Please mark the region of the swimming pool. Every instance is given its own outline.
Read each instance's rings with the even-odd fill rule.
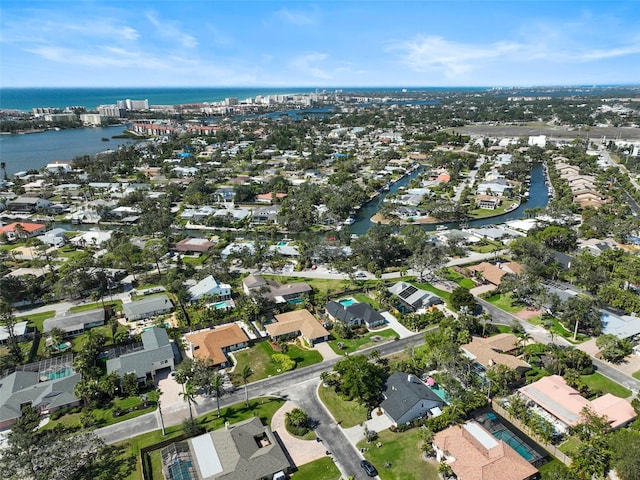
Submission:
[[[446,391],[437,385],[429,386],[429,388],[441,398],[444,402],[448,404],[449,402],[448,395]]]
[[[339,303],[345,307],[358,303],[355,299],[351,298],[345,298],[347,299],[343,299],[339,300]]]
[[[71,375],[73,372],[71,368],[67,368],[67,369],[55,371],[56,372],[49,373],[46,375],[49,380],[57,379],[66,377]]]
[[[512,448],[522,457],[529,462],[536,458],[535,452],[527,445],[510,431],[507,429],[493,431],[493,435],[498,439],[502,440]]]

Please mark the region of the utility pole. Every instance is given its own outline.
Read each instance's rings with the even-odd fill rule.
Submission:
[[[163,419],[163,417],[161,409],[161,403],[159,399],[158,401],[158,410],[160,418],[162,434],[162,436],[165,436],[166,432],[165,431],[165,427]]]

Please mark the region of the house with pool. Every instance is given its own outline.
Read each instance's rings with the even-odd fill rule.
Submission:
[[[322,324],[307,309],[300,309],[274,316],[275,322],[264,326],[272,340],[277,341],[281,340],[285,341],[301,336],[309,346],[328,340],[330,334]]]
[[[436,392],[414,375],[401,372],[394,372],[387,380],[385,388],[382,394],[384,398],[380,406],[384,413],[392,422],[396,426],[407,424],[417,418],[439,416],[446,403]]]
[[[43,333],[48,334],[55,328],[62,330],[65,337],[71,337],[79,335],[95,327],[104,325],[108,315],[104,307],[90,310],[78,312],[68,312],[62,315],[58,315],[52,318],[45,319],[43,323]]]
[[[274,280],[266,280],[262,275],[254,274],[246,277],[242,280],[243,286],[243,292],[254,299],[258,296],[262,296],[272,300],[276,303],[288,303],[292,304],[299,303],[303,295],[311,295],[312,289],[306,282],[297,282],[285,284],[281,284]]]
[[[433,444],[437,460],[448,464],[458,480],[531,480],[538,478],[539,472],[534,466],[503,440],[496,437],[476,421],[470,421],[462,425],[455,425],[435,434]]]
[[[207,306],[217,309],[228,310],[234,308],[235,304],[231,297],[231,285],[219,282],[211,275],[209,275],[188,289],[191,304],[203,300],[207,300]]]
[[[440,297],[430,292],[421,289],[409,283],[402,281],[400,281],[388,288],[388,292],[398,301],[398,308],[406,312],[411,312],[436,305],[444,303]]]
[[[359,326],[363,324],[368,328],[378,327],[386,323],[386,319],[376,310],[366,303],[360,303],[351,298],[336,301],[332,301],[326,304],[325,310],[330,319],[334,322],[341,322],[350,327]]]

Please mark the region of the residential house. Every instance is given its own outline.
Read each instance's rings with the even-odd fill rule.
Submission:
[[[500,206],[502,202],[501,198],[496,196],[488,195],[477,195],[475,199],[477,208],[484,209],[494,210]]]
[[[101,247],[104,243],[111,239],[113,231],[90,230],[78,236],[76,236],[70,239],[70,243],[71,243],[77,247],[83,248],[89,246],[97,247]]]
[[[297,282],[282,285],[273,280],[266,280],[260,275],[256,274],[243,278],[243,289],[246,294],[251,297],[255,297],[259,295],[263,296],[272,300],[276,303],[283,303],[287,302],[292,303],[299,299],[304,295],[310,295],[313,289],[307,284],[303,282]]]
[[[21,321],[14,324],[12,332],[18,341],[23,341],[26,337],[27,331],[28,321]],[[0,345],[5,345],[9,342],[10,334],[8,327],[5,325],[0,325]]]
[[[417,418],[441,415],[441,409],[447,404],[431,388],[414,375],[401,372],[394,372],[387,380],[385,388],[382,394],[385,399],[381,402],[380,407],[388,418],[392,421],[394,426],[405,425]]]
[[[79,335],[92,328],[104,325],[107,318],[107,312],[103,307],[95,309],[73,313],[74,312],[68,312],[62,315],[58,315],[52,318],[45,319],[43,325],[43,333],[50,333],[54,328],[58,328],[64,332],[65,337],[70,337]]]
[[[194,358],[212,361],[212,366],[224,368],[229,365],[227,353],[247,347],[249,346],[249,338],[243,329],[235,323],[212,329],[186,335],[187,344],[191,346],[191,350]]]
[[[518,337],[509,333],[504,333],[486,338],[473,337],[471,342],[461,346],[463,353],[469,358],[476,363],[479,368],[477,371],[483,375],[485,371],[490,369],[496,365],[503,365],[517,372],[522,375],[531,368],[529,364],[513,355],[509,352],[514,352],[518,344]]]
[[[59,228],[54,228],[37,237],[40,241],[47,245],[54,247],[61,247],[66,243],[65,238],[66,230]]]
[[[174,306],[168,296],[163,294],[158,296],[150,297],[140,300],[123,304],[124,315],[128,321],[134,321],[144,319],[171,312]]]
[[[50,379],[42,376],[39,371],[28,371],[18,370],[5,377],[0,379],[0,431],[10,428],[21,416],[23,407],[30,405],[42,414],[49,414],[62,408],[77,406],[81,403],[74,393],[75,386],[81,379],[81,375],[70,370],[68,375]]]
[[[558,433],[564,433],[571,427],[575,426],[583,421],[581,414],[584,408],[588,408],[597,415],[606,417],[612,429],[620,428],[628,424],[636,418],[635,410],[627,400],[615,396],[609,393],[603,395],[591,401],[581,396],[579,392],[567,384],[564,378],[558,375],[544,377],[535,382],[520,388],[519,392],[527,401],[535,411],[552,422]]]
[[[278,480],[286,478],[292,467],[280,442],[268,426],[264,426],[258,416],[212,431],[193,438],[170,444],[161,450],[163,476],[168,479],[233,480]]]
[[[274,205],[255,209],[252,212],[252,222],[256,224],[277,223],[277,219],[281,206],[279,205]]]
[[[6,206],[9,211],[24,213],[33,213],[47,208],[52,205],[52,202],[43,198],[27,196],[20,196],[10,201]]]
[[[276,322],[266,325],[265,328],[270,337],[275,341],[286,340],[300,336],[310,345],[325,341],[329,339],[329,333],[315,317],[307,309],[302,309],[280,314],[274,317]]]
[[[174,249],[179,252],[187,254],[200,254],[205,253],[214,246],[214,243],[206,239],[202,238],[186,238],[176,243]]]
[[[377,327],[386,323],[386,319],[376,310],[366,303],[354,303],[350,305],[344,305],[338,302],[332,301],[325,306],[326,312],[333,321],[339,321],[350,327],[363,325],[363,322],[369,328]]]
[[[22,239],[31,238],[43,234],[46,230],[46,225],[44,224],[24,222],[14,222],[0,228],[0,235],[5,234],[8,240],[12,241],[18,239]]]
[[[190,287],[188,291],[190,298],[190,302],[194,303],[199,301],[208,297],[209,302],[208,306],[214,305],[216,309],[230,309],[235,307],[235,303],[231,298],[231,286],[228,284],[218,282],[212,275],[209,275],[196,284]]]
[[[256,201],[260,203],[272,204],[274,200],[281,201],[288,196],[286,193],[280,193],[272,192],[270,193],[265,193],[256,195]]]
[[[160,370],[172,371],[174,367],[174,356],[173,347],[169,339],[167,332],[164,328],[154,327],[142,331],[142,345],[138,344],[134,346],[128,352],[116,357],[107,359],[107,373],[117,373],[121,378],[130,373],[134,373],[139,381],[143,381],[149,378],[153,379]]]
[[[443,303],[443,300],[438,296],[428,291],[422,290],[406,282],[400,281],[387,289],[391,294],[400,301],[400,307],[405,310],[410,311],[414,311]]]
[[[458,480],[530,480],[537,477],[538,471],[517,452],[502,440],[498,439],[478,423],[473,420],[462,425],[455,425],[435,434],[433,443],[438,462],[446,462],[450,467]]]

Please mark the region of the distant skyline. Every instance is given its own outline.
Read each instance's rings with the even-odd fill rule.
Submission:
[[[0,7],[0,87],[257,87],[494,86],[640,84],[640,0],[600,1],[557,0],[537,1],[382,1],[277,1],[131,0],[127,1],[75,0],[2,0]]]

